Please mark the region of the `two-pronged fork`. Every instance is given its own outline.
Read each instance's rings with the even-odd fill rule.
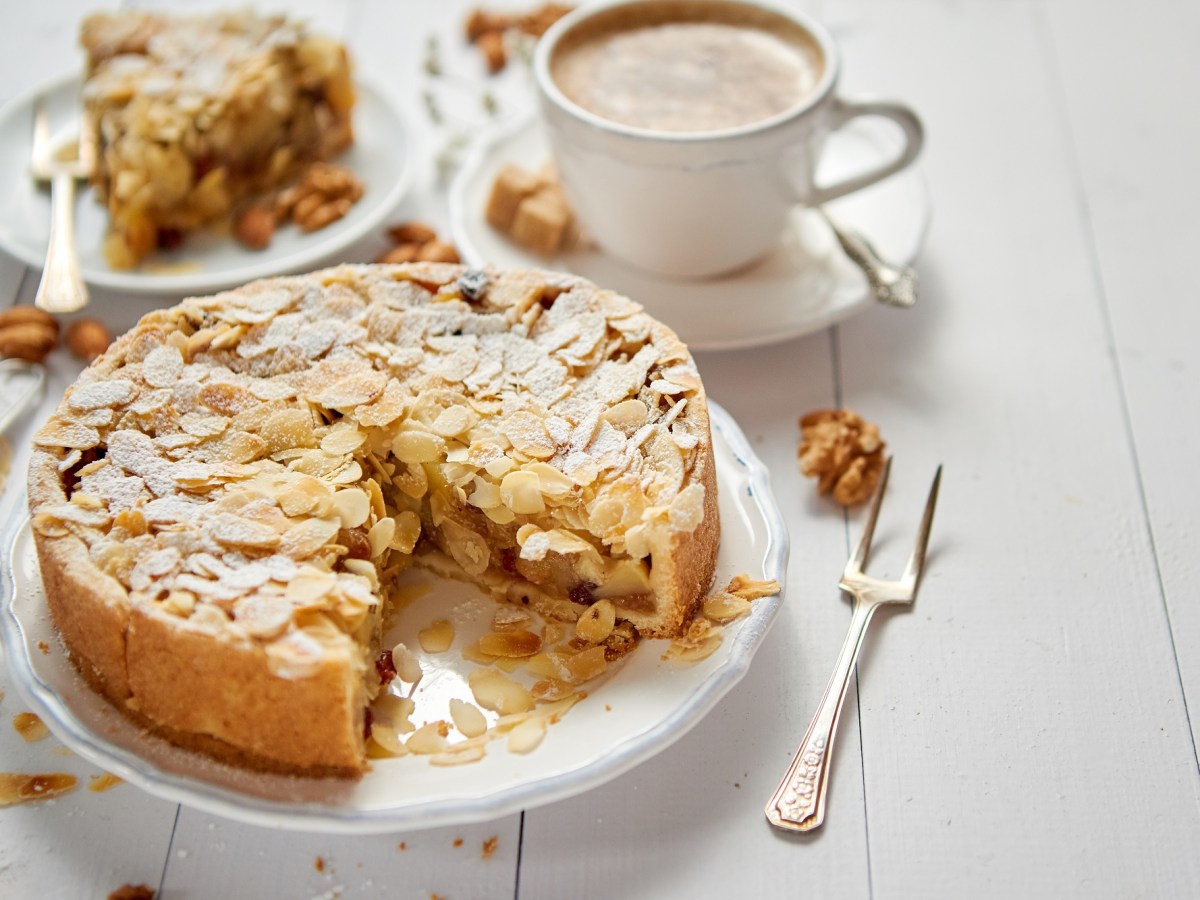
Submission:
[[[819,707],[784,778],[765,808],[768,821],[776,827],[790,831],[806,832],[818,827],[823,823],[831,754],[848,683],[869,623],[878,607],[888,603],[909,604],[913,602],[922,572],[942,471],[940,465],[935,475],[912,553],[900,581],[886,581],[868,576],[864,572],[891,465],[890,457],[886,464],[857,550],[846,564],[839,587],[854,598],[851,623],[833,673]]]
[[[31,159],[31,174],[35,179],[51,182],[51,212],[49,240],[42,276],[35,298],[35,306],[52,313],[70,313],[82,308],[88,303],[88,291],[81,275],[74,230],[75,180],[90,177],[95,161],[95,150],[92,132],[85,123],[81,126],[76,159],[62,159],[50,142],[48,115],[44,98],[38,97],[35,108],[34,132]]]

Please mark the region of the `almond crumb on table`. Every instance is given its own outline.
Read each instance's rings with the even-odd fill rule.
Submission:
[[[878,426],[863,419],[851,409],[811,411],[799,420],[802,436],[798,452],[799,464],[804,475],[818,477],[818,492],[823,495],[832,493],[833,500],[844,507],[863,503],[873,495],[883,470],[885,442],[881,438]]]
[[[74,790],[77,786],[78,782],[75,776],[65,773],[30,774],[20,773],[0,773],[0,807],[51,799],[61,796]]]
[[[506,39],[507,35],[522,36],[535,39],[539,38],[561,17],[572,11],[573,5],[554,3],[544,3],[525,13],[512,14],[476,8],[469,13],[464,24],[464,33],[467,41],[477,47],[490,74],[497,74],[507,66],[508,58]]]
[[[126,884],[109,893],[107,900],[154,900],[156,893],[153,889],[146,885],[142,884],[136,885]]]
[[[88,786],[88,790],[94,793],[103,793],[125,782],[120,777],[107,772],[97,776],[90,776],[90,782]]]
[[[497,850],[499,841],[498,836],[494,835],[483,841],[482,848],[482,858],[486,860],[491,858]]]
[[[42,720],[35,714],[31,712],[23,712],[14,716],[12,722],[14,730],[28,743],[36,742],[45,739],[49,734],[49,730]]]

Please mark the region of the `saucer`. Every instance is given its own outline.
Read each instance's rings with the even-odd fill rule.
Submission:
[[[675,280],[641,271],[588,246],[544,258],[518,247],[486,223],[483,213],[496,174],[505,164],[514,163],[533,171],[551,157],[543,127],[536,118],[528,118],[481,141],[473,150],[451,187],[450,212],[454,240],[463,258],[472,265],[551,268],[570,272],[632,298],[675,331],[694,350],[725,350],[772,344],[819,330],[873,305],[864,276],[843,252],[825,221],[814,211],[797,208],[777,245],[761,260],[728,276],[700,281]],[[916,256],[928,229],[931,207],[927,185],[918,168],[911,167],[878,184],[828,205],[832,215],[847,227],[862,232],[888,261],[910,263]],[[892,156],[894,149],[883,136],[864,126],[853,124],[829,136],[818,180],[828,182]]]

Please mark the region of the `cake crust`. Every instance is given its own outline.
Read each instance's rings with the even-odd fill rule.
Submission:
[[[372,665],[389,578],[411,562],[473,581],[498,596],[531,602],[548,617],[571,621],[598,599],[606,599],[646,637],[679,635],[710,585],[719,543],[716,481],[704,390],[684,345],[630,301],[573,277],[535,271],[471,272],[455,265],[415,264],[402,266],[351,266],[263,282],[151,314],[84,372],[37,438],[28,481],[34,536],[51,613],[74,662],[91,686],[139,724],[179,744],[255,770],[353,777],[364,770],[364,709],[374,690]],[[545,368],[576,363],[563,388],[542,396],[546,376],[507,357],[491,383],[508,399],[498,400],[471,378],[484,367],[484,352],[469,373],[447,368],[470,347],[490,345],[530,350]],[[332,312],[340,338],[295,369],[284,345],[263,362],[257,350],[289,314],[316,323]],[[598,312],[608,342],[585,359],[571,355],[570,336]],[[416,363],[405,329],[425,320],[425,356]],[[320,471],[321,453],[343,466],[332,485],[296,469]],[[549,418],[546,432],[528,428],[530,411],[542,409],[574,427],[574,435]],[[335,533],[310,547],[300,539],[328,522]],[[641,354],[629,386],[612,374]],[[300,408],[314,415],[307,430],[290,427]],[[368,434],[365,445],[346,433],[349,421]],[[377,553],[363,561],[349,547],[364,544]],[[386,446],[395,454],[381,460],[365,450]],[[472,410],[474,425],[446,423]],[[402,404],[395,397],[405,384],[414,391]],[[296,484],[316,493],[298,501]],[[401,533],[415,521],[420,535]]]

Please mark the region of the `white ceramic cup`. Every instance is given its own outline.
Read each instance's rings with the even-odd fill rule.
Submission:
[[[816,206],[871,185],[913,163],[923,143],[922,123],[911,109],[895,101],[841,98],[835,94],[840,65],[837,47],[826,30],[807,16],[766,3],[723,0],[687,0],[677,8],[718,7],[737,17],[739,8],[756,8],[756,15],[779,16],[804,30],[824,57],[817,85],[795,106],[775,116],[727,130],[692,133],[654,131],[618,123],[588,111],[570,100],[553,80],[551,64],[557,49],[576,29],[603,26],[597,19],[640,16],[642,6],[657,19],[670,14],[673,0],[605,0],[580,7],[557,22],[538,42],[533,63],[541,110],[560,180],[583,229],[607,254],[643,270],[676,278],[703,278],[733,271],[754,261],[776,245],[796,204]],[[815,174],[826,135],[863,115],[887,118],[899,125],[906,142],[896,157],[832,184],[815,184]]]

